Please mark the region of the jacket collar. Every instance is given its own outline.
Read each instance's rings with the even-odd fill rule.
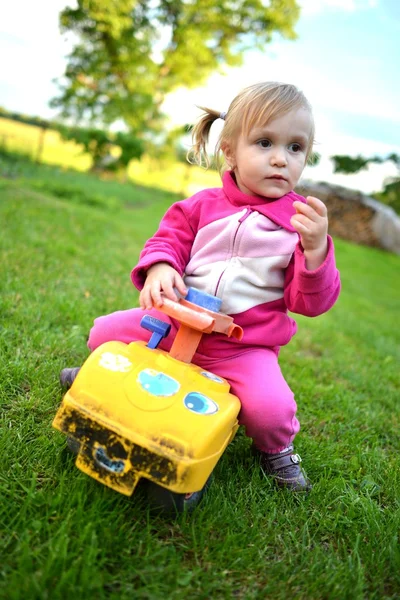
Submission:
[[[270,199],[257,195],[251,196],[243,193],[238,188],[232,171],[226,171],[223,176],[223,189],[230,202],[235,206],[248,207],[267,217],[288,231],[295,232],[295,230],[290,223],[290,219],[296,212],[293,206],[293,202],[297,200],[305,202],[304,198],[298,194],[292,191],[278,199]]]

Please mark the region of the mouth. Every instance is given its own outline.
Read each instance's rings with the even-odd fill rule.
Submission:
[[[281,175],[276,174],[278,175],[274,175],[266,178],[268,179],[272,179],[277,180],[286,181],[286,179]]]

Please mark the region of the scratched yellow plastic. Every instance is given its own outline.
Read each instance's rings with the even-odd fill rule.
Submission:
[[[80,448],[76,463],[79,468],[102,483],[126,495],[131,495],[140,477],[145,477],[175,492],[188,493],[201,490],[227,445],[235,435],[238,426],[237,417],[240,407],[239,399],[229,392],[229,385],[225,380],[215,381],[201,374],[204,370],[192,364],[183,364],[161,350],[150,350],[142,341],[127,345],[120,342],[109,342],[96,349],[85,362],[72,386],[65,396],[53,422],[53,426],[79,442]],[[180,389],[166,396],[156,396],[142,386],[137,379],[144,369],[151,369],[148,377],[162,373],[176,381]],[[219,410],[212,414],[196,414],[184,405],[184,397],[193,391],[204,395],[217,405]],[[115,465],[118,460],[118,472],[98,464],[96,457],[99,450]]]

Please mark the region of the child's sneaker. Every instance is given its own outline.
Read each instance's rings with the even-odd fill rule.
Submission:
[[[59,379],[60,381],[61,386],[65,388],[70,388],[78,373],[80,369],[80,367],[76,367],[74,368],[64,368],[60,373]]]
[[[260,464],[263,471],[274,478],[278,486],[294,492],[306,492],[311,490],[312,486],[305,473],[300,465],[301,461],[301,457],[293,452],[293,446],[289,446],[286,450],[276,454],[270,454],[257,450],[260,460]]]

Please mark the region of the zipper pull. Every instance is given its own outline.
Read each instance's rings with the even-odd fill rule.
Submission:
[[[252,212],[250,208],[248,207],[247,206],[245,214],[237,221],[240,223],[242,223],[249,215]]]

